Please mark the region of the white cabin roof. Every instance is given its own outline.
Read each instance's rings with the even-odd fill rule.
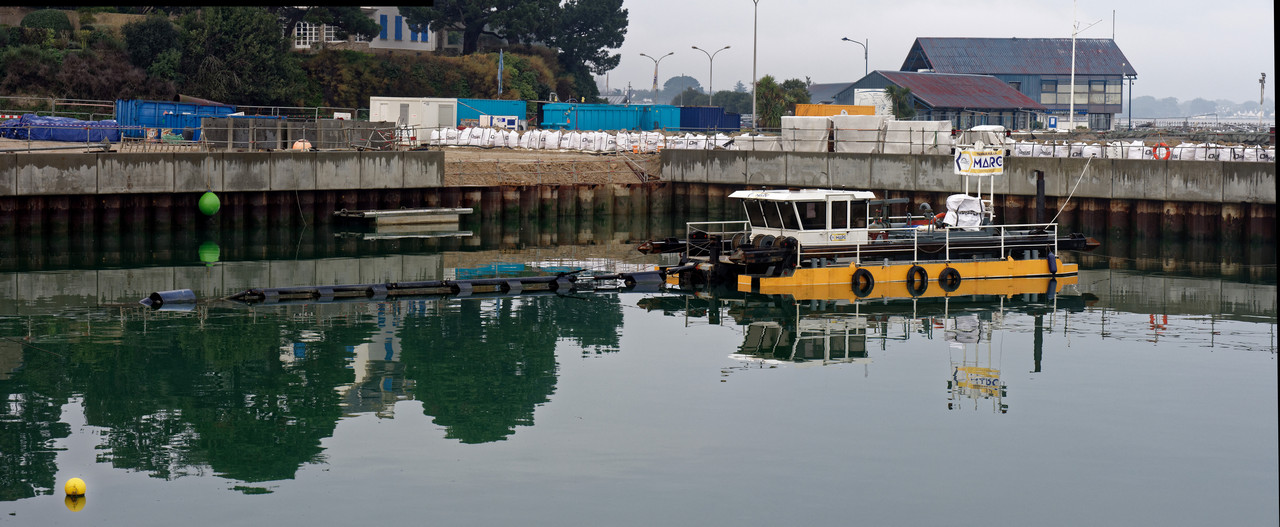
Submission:
[[[866,200],[875,199],[874,193],[869,191],[843,190],[819,189],[801,189],[799,190],[740,190],[732,192],[729,196],[731,198],[750,199],[774,201],[824,201],[830,198],[845,198],[855,200]]]

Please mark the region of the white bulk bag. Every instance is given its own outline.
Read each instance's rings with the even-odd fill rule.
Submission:
[[[1064,143],[1055,144],[1053,147],[1053,157],[1063,158],[1070,157],[1070,146],[1064,142]]]
[[[1102,147],[1095,143],[1088,143],[1083,146],[1082,151],[1082,157],[1087,158],[1098,158],[1102,157]]]

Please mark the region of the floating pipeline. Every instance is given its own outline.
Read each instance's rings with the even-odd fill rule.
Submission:
[[[305,304],[410,299],[427,297],[469,299],[543,295],[601,291],[657,292],[663,284],[662,275],[656,271],[588,275],[577,271],[546,276],[403,282],[249,289],[231,296],[229,300],[250,304]]]

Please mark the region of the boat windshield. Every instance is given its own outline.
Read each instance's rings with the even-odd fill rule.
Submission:
[[[778,212],[782,220],[782,228],[796,230],[800,230],[800,225],[796,215],[795,208],[792,202],[776,202]]]
[[[750,225],[758,227],[766,227],[765,214],[764,214],[759,200],[744,200],[744,207],[746,211]]]
[[[804,230],[821,230],[826,229],[826,202],[819,202],[808,201],[806,202],[797,202],[796,204],[799,211],[801,224]]]

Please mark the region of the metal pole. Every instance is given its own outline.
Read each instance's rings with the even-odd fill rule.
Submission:
[[[717,50],[713,53],[709,53],[705,50],[696,46],[691,46],[692,48],[700,51],[707,55],[709,59],[709,82],[708,86],[709,100],[709,106],[713,105],[713,99],[714,95],[713,86],[713,67],[715,54],[730,48],[732,46],[726,45],[726,46]]]
[[[753,0],[754,7],[753,16],[753,73],[752,96],[752,129],[756,129],[757,115],[757,106],[756,91],[757,77],[756,69],[758,18],[758,4],[759,0]]]
[[[858,45],[864,48],[864,77],[869,74],[869,58],[868,49],[869,39],[865,39],[867,42],[861,42],[847,38],[846,36],[841,39]]]
[[[658,67],[662,59],[663,59],[674,54],[674,52],[671,52],[656,59],[655,58],[644,53],[640,53],[640,55],[653,60],[655,64],[653,82],[652,87],[654,103],[657,104],[658,82]]]

